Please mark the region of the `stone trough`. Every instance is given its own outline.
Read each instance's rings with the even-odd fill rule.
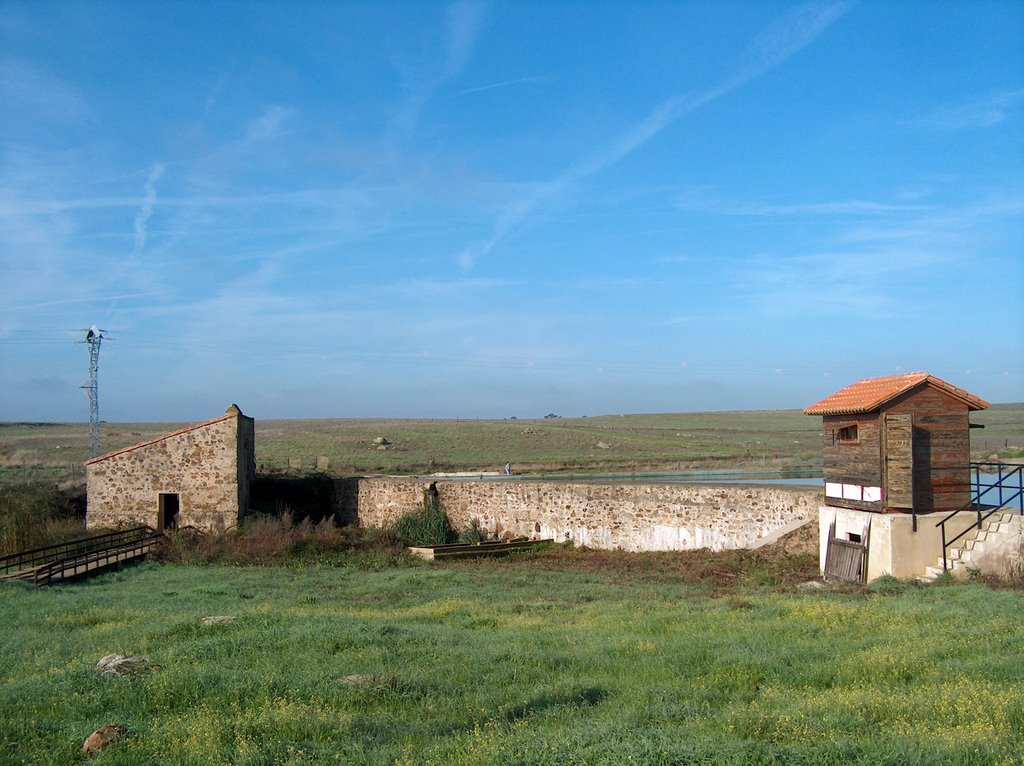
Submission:
[[[409,552],[427,560],[495,555],[500,555],[517,550],[529,549],[543,544],[555,542],[550,538],[537,540],[519,539],[505,542],[501,541],[485,542],[470,544],[451,544],[436,546],[408,547]]]

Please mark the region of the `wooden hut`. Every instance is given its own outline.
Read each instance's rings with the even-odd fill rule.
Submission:
[[[934,521],[942,515],[971,507],[969,412],[989,408],[989,403],[924,371],[860,380],[805,409],[805,414],[823,416],[823,465],[825,505],[819,511],[822,565],[828,576],[829,552],[840,546],[861,545],[861,560],[850,559],[850,579],[872,579],[883,574],[917,576],[943,552]],[[930,513],[927,523],[919,525],[918,516]]]
[[[970,504],[969,412],[989,408],[989,403],[926,372],[917,372],[861,380],[805,409],[805,414],[823,416],[823,451],[825,495],[829,505],[870,511],[923,513],[958,510]]]

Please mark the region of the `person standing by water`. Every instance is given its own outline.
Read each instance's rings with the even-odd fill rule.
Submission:
[[[510,463],[508,462],[507,461],[504,467],[505,474],[506,476],[510,476],[511,474],[511,470]]]

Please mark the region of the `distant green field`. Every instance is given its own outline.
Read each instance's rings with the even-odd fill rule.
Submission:
[[[331,473],[347,474],[455,471],[498,471],[508,460],[517,472],[686,470],[765,469],[775,470],[821,466],[820,420],[793,410],[768,411],[621,415],[586,418],[523,420],[257,420],[256,460],[262,470],[285,470],[291,458],[309,472],[318,457],[327,457]],[[55,479],[82,475],[81,463],[88,452],[86,424],[48,424],[0,423],[0,480]],[[1020,456],[1024,440],[1024,404],[1011,404],[972,414],[972,421],[987,426],[971,433],[975,458]],[[107,451],[130,445],[185,425],[180,423],[106,424],[101,427],[102,447]],[[374,442],[379,436],[390,442],[383,450]]]
[[[342,565],[294,569],[146,564],[75,585],[40,588],[0,583],[0,764],[70,764],[89,733],[107,722],[125,727],[128,736],[102,753],[96,763],[163,766],[350,764],[373,766],[609,765],[758,764],[944,764],[974,766],[1021,764],[1024,738],[1024,594],[975,585],[919,586],[889,580],[843,592],[796,592],[750,585],[718,599],[655,568],[672,557],[630,555],[636,570],[548,569],[520,560],[392,567],[374,572]],[[112,652],[142,653],[159,667],[136,678],[98,677],[92,667]],[[231,624],[202,627],[203,616],[236,616]]]

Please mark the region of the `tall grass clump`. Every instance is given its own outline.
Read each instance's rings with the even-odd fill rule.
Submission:
[[[157,554],[161,560],[172,563],[191,563],[266,566],[351,563],[353,559],[388,564],[402,555],[402,548],[388,535],[380,531],[352,526],[338,527],[331,516],[314,525],[308,517],[296,524],[290,512],[285,512],[278,516],[258,514],[246,520],[240,527],[208,533],[186,528],[169,535]]]
[[[406,514],[396,520],[392,531],[394,536],[406,546],[434,546],[453,542],[457,536],[446,513],[435,505],[422,510]]]
[[[67,540],[84,534],[84,526],[69,498],[57,488],[44,482],[34,482],[0,486],[0,556]]]
[[[487,532],[482,528],[478,519],[474,518],[465,530],[458,534],[458,542],[465,544],[479,544],[487,539]]]

